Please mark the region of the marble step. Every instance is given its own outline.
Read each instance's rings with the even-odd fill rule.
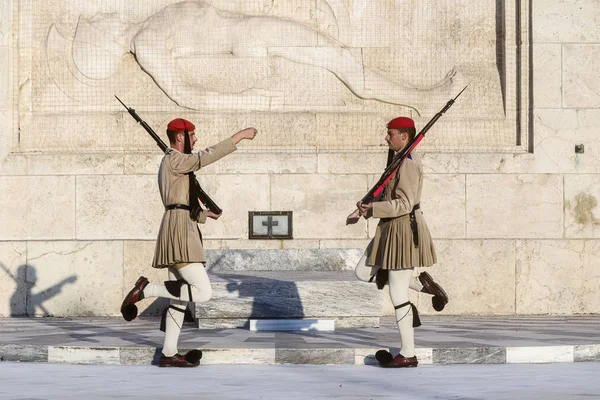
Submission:
[[[258,249],[228,249],[224,250],[206,250],[207,266],[209,270],[215,272],[254,271],[353,271],[364,250],[360,249],[286,249],[272,250]]]
[[[213,296],[210,302],[195,305],[195,313],[199,326],[204,329],[223,328],[249,328],[249,321],[257,319],[308,319],[335,320],[335,328],[378,327],[383,303],[383,292],[376,289],[375,284],[358,281],[352,271],[246,271],[233,273],[210,273],[213,290]]]

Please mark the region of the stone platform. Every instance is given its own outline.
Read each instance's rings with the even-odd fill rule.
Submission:
[[[438,317],[422,316],[423,325],[415,330],[418,360],[422,364],[484,364],[600,361],[600,316],[558,317]],[[0,318],[0,359],[6,361],[132,365],[148,365],[155,360],[163,341],[163,333],[158,330],[158,318],[139,318],[129,323],[120,318]],[[180,338],[180,350],[199,348],[205,353],[201,364],[336,364],[369,365],[375,364],[374,354],[379,348],[398,352],[399,336],[393,318],[383,318],[380,328],[339,329],[334,332],[254,332],[244,329],[221,329],[201,330],[185,326]]]
[[[360,249],[279,249],[275,250],[230,249],[226,250],[206,250],[207,266],[213,290],[211,301],[203,304],[195,304],[193,312],[201,328],[248,328],[250,319],[314,319],[334,321],[336,328],[378,327],[383,305],[383,291],[376,290],[374,285],[358,281],[354,274],[354,268],[362,253]],[[168,302],[164,299],[157,299],[142,312],[143,316],[160,315]]]
[[[245,272],[211,274],[213,293],[212,301],[202,304],[196,304],[196,314],[200,328],[233,328],[240,327],[247,328],[250,319],[318,319],[333,320],[337,328],[378,327],[383,301],[383,291],[377,290],[373,284],[358,281],[353,272],[347,271],[247,271]]]
[[[209,302],[190,306],[200,328],[207,329],[236,328],[248,328],[251,320],[304,319],[333,321],[336,328],[378,327],[383,308],[384,291],[377,290],[374,284],[359,281],[354,274],[354,269],[364,250],[356,249],[279,249],[275,250],[229,249],[225,250],[206,250],[207,268],[211,282],[213,294]],[[160,315],[168,304],[168,299],[146,299],[140,305],[141,315],[147,317]]]

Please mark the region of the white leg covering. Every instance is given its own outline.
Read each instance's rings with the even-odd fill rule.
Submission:
[[[187,302],[190,301],[202,303],[208,301],[212,295],[212,289],[209,278],[202,263],[190,263],[186,264],[178,264],[176,268],[169,267],[169,281],[175,281],[179,279],[184,279],[188,284],[181,285],[180,295],[176,296],[167,289],[164,283],[158,284],[153,284],[149,283],[144,289],[144,298],[160,297]],[[190,292],[192,297],[190,300]]]
[[[372,267],[365,264],[367,259],[366,255],[363,255],[357,264],[355,268],[355,274],[358,279],[362,281],[367,282],[378,272],[379,267]]]
[[[177,345],[184,319],[185,311],[188,303],[175,300],[171,300],[170,305],[177,308],[178,310],[168,307],[165,322],[165,337],[162,352],[165,356],[170,357],[178,353]]]
[[[410,281],[410,286],[409,284],[410,289],[412,289],[419,292],[423,289],[423,285],[421,283],[418,278],[418,276],[413,276]]]
[[[170,357],[178,353],[177,345],[184,319],[185,311],[187,307],[187,302],[171,299],[170,306],[166,311],[165,330],[165,337],[162,352],[165,356]],[[177,280],[178,278],[176,271],[169,268],[169,280]]]
[[[395,310],[397,324],[401,337],[401,354],[405,357],[413,357],[415,353],[412,305],[408,304]],[[389,270],[389,288],[392,304],[396,307],[409,301],[409,297],[408,293],[413,271],[412,269],[402,269],[398,270]]]
[[[165,336],[162,353],[168,357],[175,355],[178,351],[177,347],[178,341],[183,323],[188,301],[201,302],[206,302],[212,297],[212,290],[209,278],[202,263],[191,263],[186,265],[178,264],[178,268],[172,267],[169,268],[169,281],[175,282],[180,279],[184,279],[188,283],[182,285],[180,289],[180,295],[176,296],[167,290],[165,284],[148,284],[144,290],[144,298],[161,297],[171,299],[170,306],[166,311],[165,328]]]

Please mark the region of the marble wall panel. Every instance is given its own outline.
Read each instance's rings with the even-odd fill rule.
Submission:
[[[7,110],[9,106],[9,89],[10,65],[9,50],[8,46],[0,45],[0,110]]]
[[[76,242],[59,241],[47,242],[27,242],[27,282],[31,287],[28,297],[28,315],[45,316],[79,316],[118,315],[121,302],[123,271],[123,243],[118,241]]]
[[[5,171],[10,172],[13,167],[12,163],[14,160],[10,163],[7,163],[7,160],[12,143],[12,125],[11,120],[12,112],[7,110],[0,110],[0,174],[5,175]]]
[[[514,157],[506,162],[505,171],[510,172],[527,171],[533,173],[566,173],[570,174],[596,172],[600,171],[600,149],[595,144],[597,140],[597,127],[600,122],[600,112],[596,110],[548,109],[544,110],[535,110],[534,115],[534,152],[533,157]],[[583,143],[585,150],[583,154],[575,154],[575,146]]]
[[[515,252],[514,241],[510,240],[435,240],[438,263],[431,267],[418,269],[417,273],[426,271],[445,289],[450,299],[442,313],[446,315],[509,315],[515,313]],[[411,291],[420,312],[431,315],[440,315],[433,308],[431,304],[431,296],[421,293],[415,296],[416,292]]]
[[[52,114],[36,114],[34,118],[29,114],[21,114],[19,122],[21,135],[20,136],[19,149],[23,151],[34,151],[46,153],[56,152],[74,152],[121,151],[125,148],[124,143],[124,137],[117,118],[109,114],[93,114],[89,113],[67,114]],[[26,104],[26,100],[20,97],[20,104]],[[83,130],[75,127],[86,127]]]
[[[7,317],[13,315],[26,315],[26,304],[28,291],[28,287],[26,279],[26,246],[25,242],[0,242],[0,317]]]
[[[566,314],[596,313],[600,312],[600,301],[597,294],[600,289],[600,242],[596,240],[552,240],[544,241],[533,240],[529,241],[516,241],[517,261],[516,310],[517,314]]]
[[[369,152],[374,151],[378,153],[377,158],[383,158],[383,164],[384,166],[387,158],[387,146],[384,139],[386,134],[385,126],[389,120],[382,116],[357,112],[347,113],[332,113],[322,112],[316,114],[316,128],[320,138],[320,142],[323,147],[331,147],[342,150],[344,145],[354,149],[359,148]],[[374,148],[373,143],[380,144]]]
[[[217,176],[202,176],[202,187],[223,210],[222,216],[217,221],[209,219],[205,224],[200,226],[203,236],[208,239],[214,238],[243,239],[248,239],[248,211],[265,211],[274,210],[289,211],[278,203],[270,202],[272,191],[269,175],[231,174],[222,174]]]
[[[455,173],[478,174],[516,173],[531,172],[535,169],[536,154],[522,153],[508,154],[510,153],[436,153],[433,152],[425,154],[423,158],[424,170],[425,173]]]
[[[597,24],[600,17],[600,6],[598,2],[594,0],[537,0],[532,2],[532,17],[533,39],[534,43],[553,42],[551,43],[562,42],[600,42],[600,33],[597,28]]]
[[[330,248],[333,249],[357,249],[364,250],[368,245],[371,239],[348,239],[344,240],[340,239],[333,239],[329,240],[319,240],[319,248],[326,249]]]
[[[318,172],[325,174],[363,174],[367,173],[372,174],[382,174],[386,166],[387,154],[387,150],[383,148],[380,153],[347,152],[343,153],[331,153],[319,152],[318,157]]]
[[[156,153],[130,154],[125,154],[123,162],[124,170],[124,174],[133,175],[150,175],[157,176],[158,172],[163,156],[157,146]]]
[[[229,174],[295,174],[317,173],[317,161],[318,155],[315,153],[301,153],[287,152],[283,153],[275,152],[271,153],[265,152],[251,153],[238,151],[219,161],[218,166],[220,173]],[[260,133],[268,135],[269,131]]]
[[[140,276],[144,276],[148,278],[151,283],[159,283],[168,280],[168,273],[166,269],[156,269],[151,267],[153,259],[156,241],[140,241],[128,240],[123,242],[123,266],[122,289],[120,296],[122,300],[132,288],[135,283]],[[136,304],[138,308],[139,315],[159,315],[168,304],[168,299],[147,298]]]
[[[352,175],[277,175],[272,177],[271,196],[271,207],[275,210],[293,210],[294,237],[301,239],[317,238],[322,239],[337,239],[346,238],[351,239],[366,238],[366,223],[362,220],[354,225],[345,225],[346,217],[355,207],[356,201],[364,196],[367,189],[363,178]]]
[[[563,44],[563,106],[566,108],[596,108],[600,107],[600,72],[597,67],[596,61],[600,55],[600,45],[596,44],[577,44]]]
[[[563,176],[547,174],[525,174],[519,175],[484,174],[480,175],[468,175],[466,181],[467,215],[467,238],[557,238],[562,237],[563,225]]]
[[[599,150],[595,143],[596,129],[600,115],[599,110],[543,109],[537,109],[534,113],[534,153],[518,153],[514,154],[502,153],[455,153],[451,154],[441,153],[427,153],[424,158],[424,171],[428,173],[505,174],[540,173],[588,173],[600,171]],[[579,144],[583,144],[585,148],[584,154],[575,154],[575,146]]]
[[[435,174],[427,174],[424,178],[424,185],[420,203],[423,214],[433,238],[465,238],[466,228],[465,224],[466,216],[465,205],[466,201],[465,196],[465,183],[466,179],[465,175]]]
[[[600,208],[597,201],[600,197],[600,175],[594,175],[583,174],[579,175],[565,175],[565,236],[568,238],[600,238]]]
[[[533,94],[536,108],[560,108],[562,105],[562,45],[558,44],[550,44],[538,43],[533,46]]]
[[[12,29],[12,0],[0,0],[0,46],[8,45],[10,41],[10,37]]]
[[[117,175],[123,173],[123,156],[111,154],[50,154],[46,155],[42,154],[28,155],[28,173],[31,175],[97,175],[104,174]]]
[[[158,190],[158,185],[156,177],[148,176],[128,176],[107,175],[103,176],[77,176],[77,208],[76,212],[77,224],[77,239],[156,239],[157,233],[164,210]]]
[[[196,135],[199,141],[195,148],[203,148],[217,143],[247,127],[255,127],[259,132],[252,141],[245,140],[238,144],[238,148],[246,151],[268,148],[270,153],[276,151],[277,147],[292,147],[299,150],[314,150],[315,143],[318,141],[315,114],[301,110],[305,112],[287,113],[283,112],[273,113],[235,113],[227,114],[225,119],[223,114],[211,113],[192,113],[183,115],[196,125]],[[170,119],[166,119],[162,124],[163,127]],[[227,160],[227,158],[216,163]]]
[[[22,176],[0,177],[0,225],[2,229],[0,233],[0,240],[53,239],[70,239],[75,237],[75,178],[71,176],[40,176],[36,177]]]

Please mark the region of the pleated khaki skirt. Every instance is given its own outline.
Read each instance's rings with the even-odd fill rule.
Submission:
[[[159,231],[157,239],[153,264],[153,268],[165,268],[180,263],[206,262],[202,241],[197,223],[190,218],[189,211],[181,209],[165,210]]]
[[[367,260],[366,264],[372,266],[379,267],[385,269],[405,269],[431,266],[437,262],[436,254],[429,230],[426,223],[421,210],[416,210],[415,214],[417,222],[418,232],[418,247],[415,247],[413,240],[413,234],[410,223],[410,214],[395,218],[389,218],[381,219],[376,230],[375,236],[366,251]]]

